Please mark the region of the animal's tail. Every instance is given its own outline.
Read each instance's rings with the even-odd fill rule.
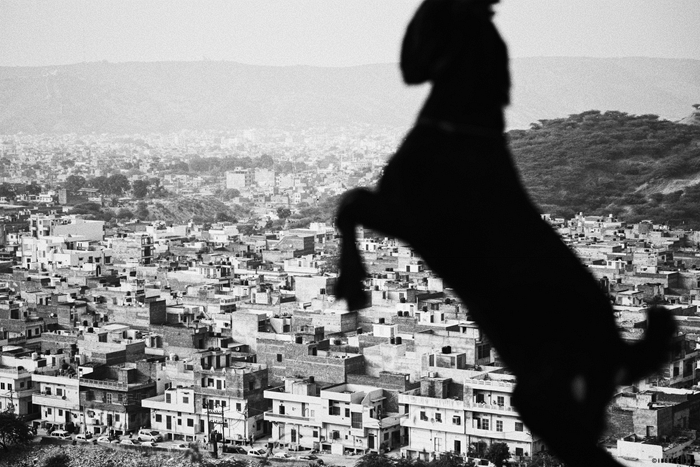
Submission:
[[[673,338],[677,330],[677,326],[674,317],[668,309],[660,306],[655,306],[647,310],[647,328],[644,336],[641,340],[629,345],[623,362],[624,374],[622,378],[622,384],[631,384],[649,376],[660,370],[662,366],[670,360],[673,343]]]

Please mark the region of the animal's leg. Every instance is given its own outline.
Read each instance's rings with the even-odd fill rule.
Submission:
[[[392,209],[382,196],[363,188],[359,188],[348,191],[344,194],[339,206],[336,219],[336,225],[342,236],[340,262],[339,266],[340,272],[335,288],[335,298],[347,300],[349,310],[355,310],[366,306],[366,296],[363,290],[363,281],[367,274],[360,255],[356,245],[356,226],[361,225],[392,236],[400,229],[399,225],[400,219],[396,209]]]

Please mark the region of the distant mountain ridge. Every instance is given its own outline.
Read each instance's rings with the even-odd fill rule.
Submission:
[[[277,67],[248,65],[231,62],[88,63],[50,67],[0,67],[0,134],[27,133],[136,133],[253,128],[305,128],[311,126],[353,126],[358,125],[404,127],[410,126],[428,90],[427,86],[410,88],[402,84],[397,64],[381,64],[339,68],[300,66]],[[514,59],[511,65],[514,85],[512,106],[508,111],[509,128],[524,128],[541,119],[555,118],[592,109],[617,110],[634,114],[656,114],[668,119],[679,120],[689,114],[691,105],[700,100],[700,61],[650,58],[581,58],[549,57]]]

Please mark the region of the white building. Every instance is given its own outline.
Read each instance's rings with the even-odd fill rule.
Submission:
[[[385,410],[386,402],[383,389],[369,386],[342,384],[321,390],[311,378],[305,379],[285,379],[285,386],[265,391],[265,398],[272,401],[272,410],[265,413],[265,420],[273,423],[272,432],[272,440],[283,445],[328,450],[335,454],[361,454],[372,451],[378,452],[382,445],[390,449],[399,445],[402,414],[389,413]]]
[[[462,393],[454,396],[449,391],[454,381],[450,378],[440,378],[433,373],[428,377],[422,379],[420,392],[399,395],[399,405],[403,404],[408,415],[401,424],[408,429],[409,444],[401,449],[402,454],[409,458],[417,458],[428,461],[441,453],[452,452],[465,457],[471,444],[480,441],[490,444],[494,442],[505,442],[509,447],[510,451],[515,458],[522,456],[526,457],[539,450],[539,443],[524,425],[515,409],[511,404],[511,396],[515,386],[513,377],[509,375],[483,375],[478,378],[465,378]]]

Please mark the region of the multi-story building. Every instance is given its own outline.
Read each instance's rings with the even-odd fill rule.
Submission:
[[[150,265],[153,259],[154,246],[153,237],[149,234],[141,232],[118,237],[111,237],[107,239],[107,245],[112,251],[113,259],[128,263],[133,262],[139,265]]]
[[[161,432],[166,440],[203,441],[206,431],[205,423],[206,417],[202,416],[201,411],[196,410],[194,387],[186,387],[178,386],[173,388],[168,388],[162,394],[142,400],[142,406],[150,410],[150,427]]]
[[[120,365],[103,366],[94,366],[91,373],[83,372],[80,382],[80,405],[84,413],[85,418],[86,430],[94,434],[109,432],[119,435],[137,430],[142,427],[148,427],[150,422],[150,412],[148,408],[142,406],[142,400],[156,395],[156,383],[150,376],[143,373],[132,362]]]
[[[237,168],[233,171],[226,172],[226,189],[243,189],[252,186],[255,180],[255,176],[254,172],[248,169]]]
[[[471,444],[480,441],[490,444],[494,442],[505,442],[515,457],[528,456],[539,450],[539,441],[527,430],[511,403],[511,398],[514,387],[514,378],[508,375],[491,375],[483,374],[479,377],[465,378],[461,391],[454,391],[453,378],[440,378],[431,372],[430,376],[422,379],[420,391],[415,394],[399,394],[399,405],[403,405],[407,416],[401,424],[408,429],[409,444],[401,449],[402,454],[409,458],[417,458],[427,461],[447,451],[465,457]]]
[[[242,441],[260,437],[264,431],[263,417],[267,404],[263,396],[263,392],[267,386],[267,370],[264,365],[234,362],[226,352],[212,350],[199,353],[199,359],[181,364],[186,373],[191,374],[195,384],[188,386],[172,386],[166,389],[163,394],[143,401],[143,406],[151,410],[151,428],[161,431],[166,439],[207,442],[215,438],[221,440],[238,440]]]
[[[283,445],[328,450],[335,454],[362,454],[373,451],[378,452],[381,448],[391,449],[397,447],[401,440],[401,424],[402,414],[390,413],[386,410],[386,399],[383,388],[351,384],[341,384],[321,389],[311,376],[306,379],[296,378],[286,378],[283,386],[265,391],[265,397],[272,401],[272,409],[265,413],[265,420],[273,423],[272,440]]]
[[[84,425],[85,421],[83,414],[80,409],[79,386],[79,379],[76,373],[69,374],[60,370],[55,370],[32,375],[33,384],[37,386],[38,392],[32,396],[32,403],[37,407],[41,417],[35,421],[35,426],[45,428],[53,427],[62,429],[71,428],[77,425],[82,426],[81,431],[85,431]]]
[[[34,388],[30,372],[24,367],[0,365],[0,413],[9,410],[13,410],[17,415],[24,416],[33,415],[32,395],[36,392]]]

